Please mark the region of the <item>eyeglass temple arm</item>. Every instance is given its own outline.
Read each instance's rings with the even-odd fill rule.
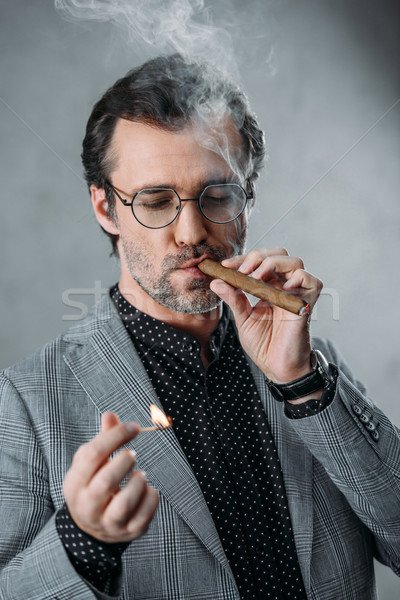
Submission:
[[[112,186],[110,182],[106,180],[105,182],[111,189],[119,199],[125,206],[131,206],[133,202],[134,198],[130,201],[121,197],[117,190]]]

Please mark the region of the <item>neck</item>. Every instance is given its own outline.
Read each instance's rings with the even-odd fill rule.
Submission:
[[[198,314],[184,313],[175,312],[161,305],[151,298],[136,282],[131,280],[127,283],[122,275],[118,285],[121,293],[130,304],[142,312],[177,329],[189,334],[196,338],[199,342],[201,346],[201,353],[203,364],[207,365],[210,358],[210,350],[209,346],[210,336],[220,320],[222,312],[222,306],[219,306],[207,312]]]

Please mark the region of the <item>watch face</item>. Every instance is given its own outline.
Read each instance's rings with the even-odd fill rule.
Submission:
[[[323,378],[325,382],[325,387],[327,387],[333,378],[330,372],[329,364],[324,355],[318,350],[313,350],[317,362],[316,367]]]

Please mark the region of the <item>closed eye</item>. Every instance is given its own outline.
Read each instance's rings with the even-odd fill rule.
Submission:
[[[136,205],[138,209],[139,207],[149,211],[160,211],[164,210],[169,209],[174,205],[174,202],[170,199],[166,199],[164,200],[160,200],[149,202],[142,202]]]

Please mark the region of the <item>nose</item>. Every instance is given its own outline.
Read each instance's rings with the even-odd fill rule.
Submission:
[[[183,200],[181,210],[177,218],[174,223],[175,227],[175,241],[178,246],[188,245],[189,246],[195,245],[206,242],[208,234],[207,225],[206,226],[207,221],[200,211],[197,202],[191,200],[187,201]]]

